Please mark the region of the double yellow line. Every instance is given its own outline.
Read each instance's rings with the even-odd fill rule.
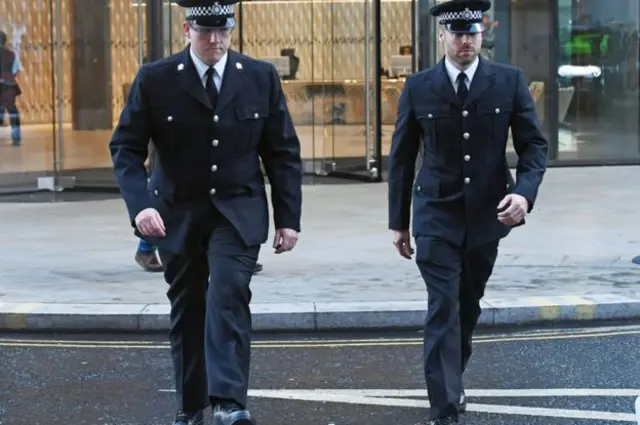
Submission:
[[[423,344],[422,337],[406,338],[382,337],[380,338],[331,339],[306,339],[292,340],[287,339],[275,340],[257,340],[253,342],[252,348],[259,349],[330,348],[415,346]],[[0,338],[0,347],[35,348],[86,349],[169,349],[168,342],[136,340],[115,340],[101,341],[97,340],[49,339],[28,339]],[[632,335],[640,335],[640,328],[610,328],[603,330],[594,329],[580,330],[539,332],[515,334],[479,336],[474,339],[474,343],[497,343],[527,341],[536,341],[593,338]]]

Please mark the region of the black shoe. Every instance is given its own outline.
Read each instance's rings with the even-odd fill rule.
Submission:
[[[462,389],[462,390],[459,401],[459,406],[458,410],[461,414],[462,413],[466,412],[467,406],[467,400],[466,395],[464,389]]]
[[[253,273],[256,274],[262,271],[263,269],[263,265],[260,263],[256,263],[256,265]]]
[[[256,425],[248,410],[242,409],[236,405],[228,404],[221,405],[216,405],[212,410],[212,425]]]
[[[455,425],[459,424],[459,422],[456,418],[452,417],[448,417],[444,418],[440,418],[429,421],[429,425]]]
[[[173,425],[204,425],[204,417],[202,411],[198,411],[197,413],[193,414],[187,414],[179,410],[174,419]]]

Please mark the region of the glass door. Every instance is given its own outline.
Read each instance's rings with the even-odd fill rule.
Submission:
[[[316,44],[320,46],[321,52],[318,70],[323,81],[321,94],[322,122],[318,124],[322,129],[322,153],[321,161],[324,165],[323,173],[330,176],[367,180],[380,180],[380,150],[376,141],[381,137],[380,115],[375,106],[380,104],[380,52],[377,48],[380,31],[380,0],[362,0],[356,1],[338,0],[315,3],[318,9],[315,21]]]
[[[305,174],[313,176],[353,177],[368,180],[378,178],[379,157],[375,142],[375,119],[376,89],[375,44],[376,0],[305,0],[267,1],[243,0],[241,6],[241,24],[236,33],[237,44],[244,53],[256,58],[272,62],[280,72],[283,88],[296,130],[300,138]],[[286,25],[274,25],[275,21],[286,22]]]

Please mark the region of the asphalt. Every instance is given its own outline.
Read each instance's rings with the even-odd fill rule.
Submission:
[[[465,378],[470,404],[465,423],[479,425],[606,425],[634,423],[634,399],[640,395],[640,364],[637,360],[640,349],[640,322],[630,325],[604,328],[544,329],[517,332],[479,332],[476,338],[475,352]],[[306,424],[360,425],[425,424],[428,412],[423,381],[420,334],[416,333],[321,334],[320,335],[258,336],[254,342],[250,408],[261,425]],[[164,335],[124,335],[118,334],[60,335],[0,334],[0,424],[48,425],[55,423],[92,424],[170,424],[174,409],[169,351]]]

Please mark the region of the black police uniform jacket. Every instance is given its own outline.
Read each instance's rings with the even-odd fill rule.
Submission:
[[[522,72],[517,68],[481,59],[475,72],[464,106],[460,103],[447,73],[443,59],[438,65],[408,77],[399,100],[398,114],[389,157],[389,227],[393,230],[410,230],[411,201],[413,200],[413,237],[426,236],[439,237],[459,246],[475,247],[499,240],[510,232],[511,228],[500,223],[497,218],[497,205],[510,192],[521,195],[529,201],[529,213],[534,205],[546,168],[548,144],[541,132],[534,108],[534,104]],[[506,149],[509,127],[512,133],[514,146],[519,157],[515,184],[506,163]],[[420,143],[423,147],[422,163],[415,177],[416,161]]]
[[[207,220],[211,220],[211,204],[231,222],[246,245],[252,246],[264,243],[268,237],[269,215],[267,197],[260,160],[269,179],[275,227],[300,231],[302,171],[299,140],[294,129],[277,72],[273,66],[230,50],[217,103],[213,108],[186,47],[182,52],[143,66],[133,82],[126,105],[110,142],[110,147],[115,173],[132,225],[137,214],[147,208],[155,208],[163,219],[166,229],[165,237],[145,237],[149,242],[169,251],[182,252],[197,244]],[[148,182],[144,166],[150,138],[155,147],[152,171]]]

